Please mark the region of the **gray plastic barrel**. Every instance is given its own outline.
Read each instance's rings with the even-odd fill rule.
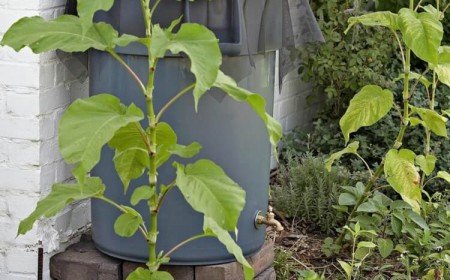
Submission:
[[[238,242],[246,256],[258,251],[264,243],[265,227],[255,228],[254,221],[258,211],[266,212],[268,196],[271,147],[264,124],[246,104],[236,102],[218,90],[212,90],[201,98],[196,114],[192,95],[184,95],[166,114],[162,121],[168,122],[177,132],[180,144],[189,144],[195,140],[204,147],[197,157],[190,160],[174,159],[182,163],[188,163],[200,158],[211,159],[221,166],[225,172],[246,190],[247,202],[238,224],[239,234]],[[199,0],[191,3],[190,12],[181,3],[174,0],[165,0],[160,5],[173,5],[173,10],[163,6],[164,16],[174,18],[185,12],[189,12],[190,20],[210,26],[213,21],[216,28],[211,28],[221,40],[221,47],[225,54],[222,70],[236,79],[240,86],[260,94],[266,99],[268,112],[272,113],[275,70],[275,51],[262,52],[256,47],[248,47],[248,43],[258,47],[263,39],[265,47],[267,37],[255,23],[252,29],[264,38],[248,40],[249,21],[260,22],[272,5],[259,1],[248,1],[254,4],[260,3],[259,16],[253,12],[252,17],[246,16],[243,1]],[[143,237],[138,234],[131,238],[121,238],[114,233],[113,225],[120,212],[99,200],[92,200],[92,226],[93,240],[98,249],[109,255],[130,261],[145,262],[148,257],[148,247]],[[157,251],[167,251],[185,239],[202,232],[203,216],[191,209],[177,189],[169,194],[160,212]],[[134,82],[118,63],[105,52],[91,51],[89,61],[91,95],[107,92],[118,96],[126,105],[132,102],[145,109],[145,101]],[[156,76],[155,95],[156,110],[160,109],[177,92],[195,80],[189,70],[189,61],[182,57],[172,56],[159,60]],[[234,259],[215,238],[207,238],[195,241],[183,247],[172,255],[170,265],[202,265],[228,262]],[[122,204],[129,205],[130,195],[135,187],[148,183],[145,176],[132,182],[127,196],[123,196],[123,188],[112,161],[114,152],[105,146],[100,162],[93,171],[92,175],[101,177],[107,186],[106,196]],[[140,35],[143,30],[133,27],[141,25],[139,0],[118,1],[110,12],[97,15],[97,20],[118,23],[115,27],[122,32]],[[124,60],[145,80],[148,65],[144,50],[136,46],[118,49]],[[159,183],[168,184],[174,179],[175,171],[170,161],[159,169]],[[143,202],[135,208],[148,220],[148,205]],[[163,25],[167,25],[169,18],[156,18]],[[221,21],[207,20],[215,16],[222,17]],[[250,66],[249,53],[255,67]],[[272,15],[281,20],[281,11],[279,15]],[[203,16],[205,23],[197,19]],[[127,8],[122,10],[122,2]]]

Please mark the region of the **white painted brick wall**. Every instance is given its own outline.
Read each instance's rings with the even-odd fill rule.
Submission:
[[[0,280],[37,279],[37,250],[41,241],[46,252],[44,263],[48,264],[51,254],[63,249],[90,223],[90,205],[85,201],[67,209],[55,219],[42,222],[25,236],[16,237],[18,223],[31,213],[39,199],[48,193],[52,184],[67,180],[71,177],[70,169],[63,161],[58,151],[57,140],[57,124],[63,112],[74,98],[87,95],[87,82],[79,82],[75,76],[70,74],[70,70],[80,73],[80,69],[72,69],[79,64],[73,56],[54,52],[35,56],[28,48],[16,54],[11,48],[0,47]],[[65,0],[0,0],[0,38],[13,22],[24,16],[40,15],[46,18],[52,18],[64,12]],[[47,264],[44,268],[44,279],[50,279]]]
[[[318,104],[309,104],[307,101],[308,96],[312,94],[312,85],[304,82],[295,69],[285,76],[282,82],[281,92],[280,93],[279,69],[278,67],[279,63],[279,54],[277,54],[275,85],[275,94],[273,116],[280,122],[283,127],[283,132],[288,133],[295,128],[310,129],[312,124],[312,120],[318,108]],[[275,168],[277,164],[275,157],[272,157],[271,168]]]
[[[297,69],[295,69],[285,76],[282,82],[281,93],[280,90],[279,72],[278,63],[279,59],[277,55],[275,86],[274,117],[282,124],[284,133],[291,131],[295,128],[300,127],[305,129],[311,126],[311,121],[318,107],[313,104],[308,104],[307,99],[312,93],[312,85],[303,81],[301,77],[297,73]]]

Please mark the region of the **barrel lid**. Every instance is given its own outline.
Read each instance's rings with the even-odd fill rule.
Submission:
[[[282,6],[278,0],[197,0],[192,2],[188,0],[178,1],[170,0],[161,2],[158,9],[165,12],[155,13],[153,21],[166,28],[173,20],[183,16],[184,22],[193,22],[205,25],[214,32],[219,39],[222,52],[225,56],[247,55],[277,50],[282,47]],[[116,0],[112,9],[106,12],[101,11],[96,14],[95,20],[107,22],[114,26],[121,33],[131,34],[137,36],[144,36],[145,32],[139,0]],[[125,54],[146,55],[147,53],[144,47],[138,44],[132,44],[126,47],[118,48],[118,52]]]

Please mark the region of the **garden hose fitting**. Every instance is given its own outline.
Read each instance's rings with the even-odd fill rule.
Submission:
[[[281,223],[277,220],[275,219],[275,215],[273,211],[273,207],[269,206],[267,212],[265,216],[260,213],[262,212],[258,212],[255,219],[255,224],[256,226],[265,225],[271,227],[277,231],[277,232],[281,232],[285,229],[284,228]]]

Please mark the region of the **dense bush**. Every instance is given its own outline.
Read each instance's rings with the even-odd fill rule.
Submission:
[[[332,0],[328,1],[314,1],[312,5],[325,38],[325,43],[312,43],[305,46],[301,53],[302,66],[300,70],[305,81],[312,82],[316,93],[326,92],[328,99],[327,113],[332,117],[340,117],[348,102],[361,87],[368,83],[376,84],[385,87],[392,87],[392,69],[396,69],[399,65],[395,55],[395,47],[393,35],[388,31],[379,32],[374,29],[357,28],[347,34],[343,34],[348,26],[347,21],[350,16],[361,13],[364,7],[363,3],[352,9],[353,1]]]
[[[349,183],[349,174],[342,170],[334,169],[329,173],[325,168],[323,158],[316,158],[308,155],[302,158],[292,157],[288,157],[286,164],[282,165],[279,170],[277,187],[274,185],[272,195],[277,209],[283,212],[286,216],[300,219],[317,229],[325,233],[332,233],[335,228],[339,225],[342,219],[342,214],[333,208],[337,201],[341,191],[340,187]]]

